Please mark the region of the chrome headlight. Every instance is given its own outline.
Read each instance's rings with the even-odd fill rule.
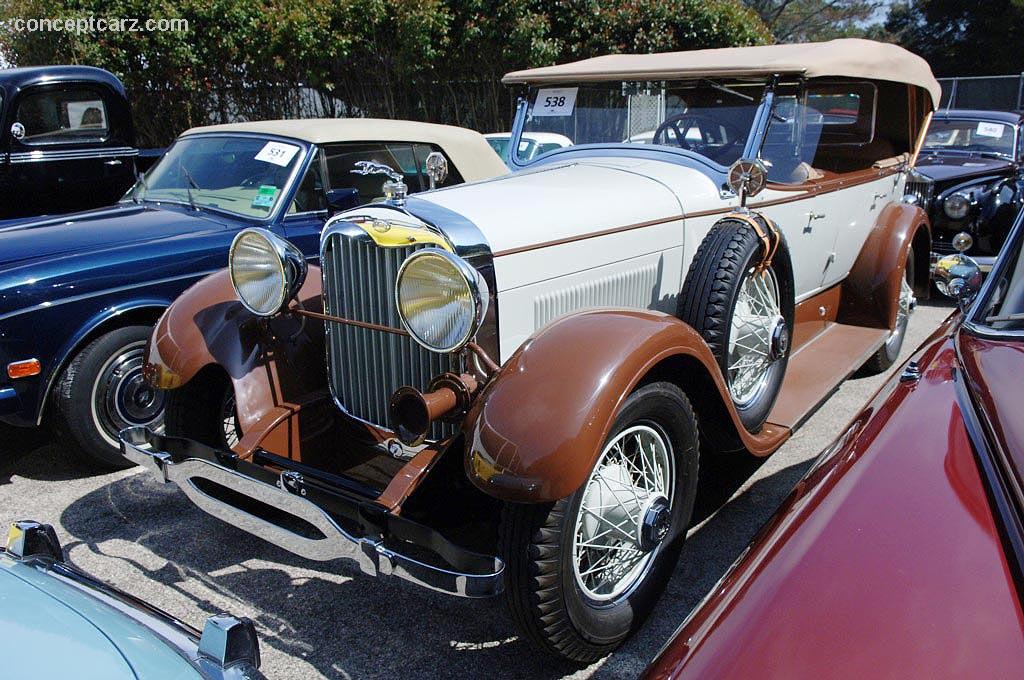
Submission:
[[[282,311],[298,291],[304,281],[307,271],[306,261],[301,252],[296,246],[265,229],[252,228],[241,231],[233,240],[229,253],[229,271],[232,284],[241,303],[251,312],[260,316],[272,316]]]
[[[967,216],[970,205],[970,200],[967,195],[960,193],[954,193],[947,197],[943,203],[944,213],[951,219],[956,220],[960,220]]]
[[[444,353],[456,351],[466,345],[476,333],[486,312],[488,293],[486,283],[476,270],[462,259],[440,248],[425,248],[410,255],[403,263],[398,272],[396,284],[396,306],[402,322],[415,341],[431,351]]]

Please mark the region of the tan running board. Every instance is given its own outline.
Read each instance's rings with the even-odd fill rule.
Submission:
[[[842,382],[860,368],[884,343],[889,334],[888,330],[834,323],[830,323],[824,330],[797,350],[790,358],[781,390],[774,407],[768,418],[770,424],[795,430],[816,411],[819,406],[836,391]]]

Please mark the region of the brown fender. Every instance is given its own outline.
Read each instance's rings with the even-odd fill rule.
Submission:
[[[584,483],[592,468],[624,400],[647,375],[675,381],[688,394],[700,417],[700,427],[731,427],[750,451],[763,456],[776,449],[788,436],[790,430],[767,424],[757,436],[747,433],[734,410],[724,380],[708,346],[696,331],[676,318],[659,312],[632,310],[595,310],[564,317],[538,332],[519,348],[489,383],[469,413],[462,428],[466,436],[466,471],[471,480],[484,492],[501,499],[520,502],[549,502],[568,496]]]
[[[268,321],[255,316],[241,305],[233,289],[227,269],[206,277],[184,292],[165,312],[156,325],[147,348],[145,374],[152,385],[165,389],[175,389],[187,383],[206,367],[217,364],[228,375],[234,386],[239,420],[244,436],[234,449],[242,455],[248,455],[281,423],[285,421],[316,393],[322,394],[325,385],[323,323],[312,319],[301,320],[292,315],[283,315]],[[321,277],[319,268],[311,267],[298,296],[306,310],[319,311],[321,307]]]
[[[920,297],[928,297],[928,271],[931,242],[930,225],[927,215],[917,206],[901,203],[889,203],[880,213],[850,273],[843,283],[838,319],[840,323],[890,329],[895,327],[898,297],[908,251],[913,244],[915,252],[915,290]]]

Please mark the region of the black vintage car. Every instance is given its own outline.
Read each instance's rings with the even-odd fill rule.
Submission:
[[[905,201],[921,205],[929,214],[933,230],[933,260],[962,249],[976,259],[985,271],[990,269],[1024,200],[1024,164],[1021,129],[1024,114],[1006,112],[951,109],[935,112],[915,166],[907,182]]]
[[[113,74],[101,69],[82,66],[47,66],[0,70],[0,220],[43,214],[57,214],[105,206],[115,202],[134,184],[139,151],[135,145],[135,133],[124,86]]]

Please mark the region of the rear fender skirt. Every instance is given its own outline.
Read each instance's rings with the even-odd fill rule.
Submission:
[[[838,319],[840,323],[876,328],[891,329],[895,327],[901,281],[907,256],[911,246],[915,246],[915,290],[920,297],[927,296],[928,274],[928,257],[931,241],[930,224],[926,215],[919,207],[901,203],[889,203],[880,213],[849,274],[843,282]]]
[[[695,330],[673,316],[646,310],[595,310],[564,317],[539,331],[518,349],[485,388],[462,424],[466,439],[465,467],[468,478],[485,493],[503,500],[519,502],[550,502],[570,495],[585,481],[625,399],[647,375],[674,360],[684,360],[687,367],[679,386],[687,392],[699,414],[718,414],[715,418],[701,417],[701,427],[732,427],[750,452],[764,456],[779,447],[790,431],[768,423],[757,436],[747,433],[733,407],[724,379],[708,346]],[[712,388],[694,389],[707,384]]]
[[[205,368],[216,365],[225,372],[233,384],[240,426],[244,435],[235,448],[236,453],[247,456],[304,405],[326,389],[323,321],[286,314],[266,320],[249,313],[236,298],[227,269],[206,277],[190,288],[170,306],[158,322],[147,348],[145,372],[151,383],[163,389],[174,389],[186,384]],[[318,267],[311,267],[298,296],[304,309],[317,312],[322,310],[320,273]]]

